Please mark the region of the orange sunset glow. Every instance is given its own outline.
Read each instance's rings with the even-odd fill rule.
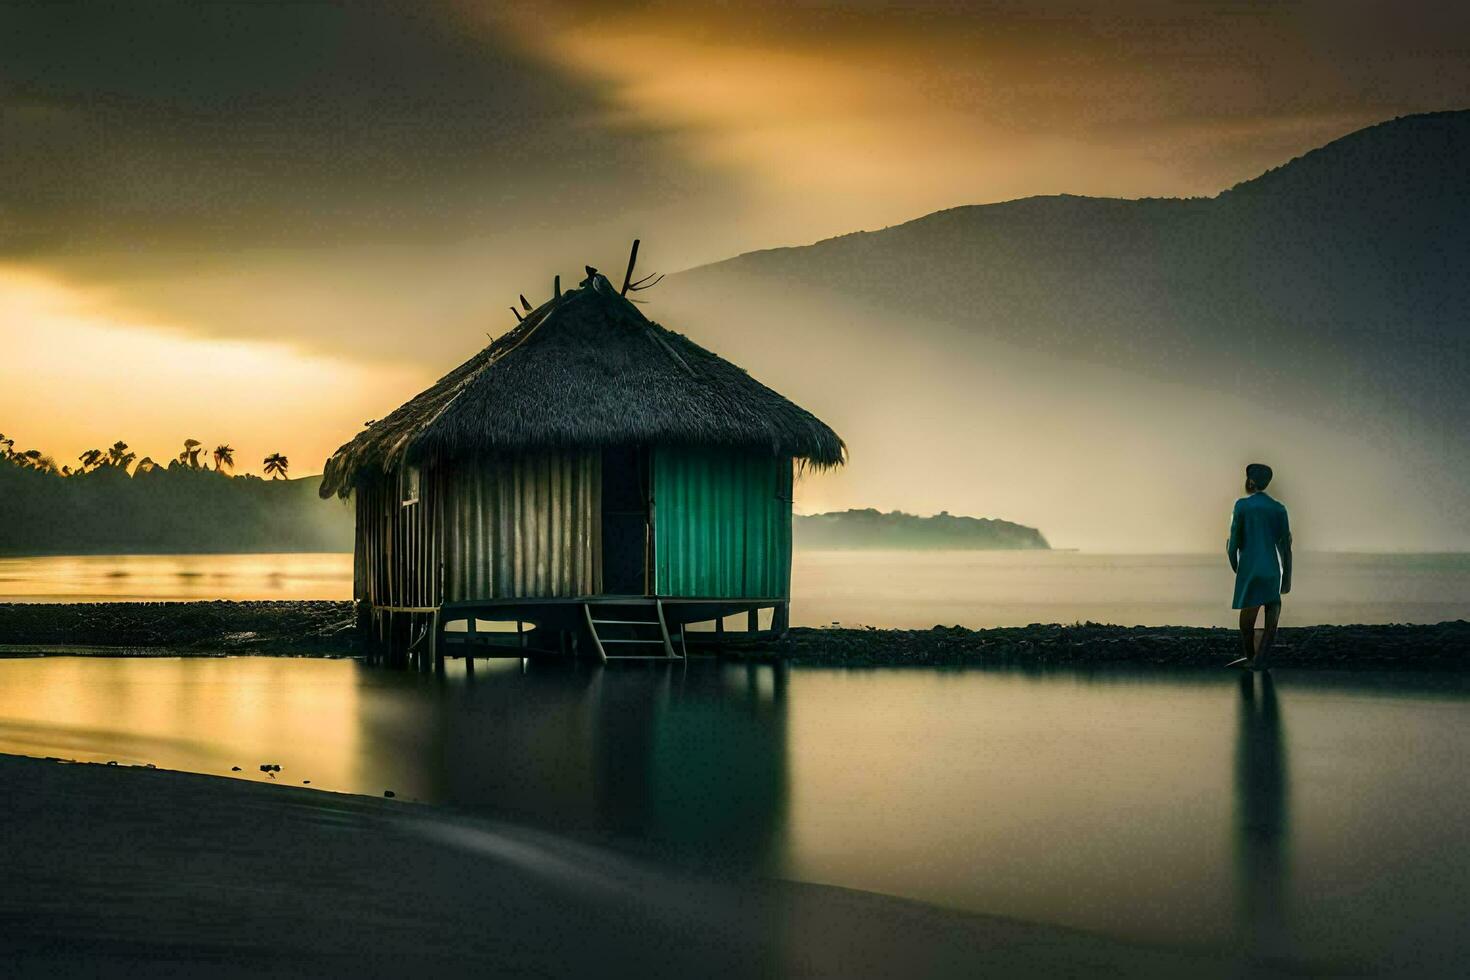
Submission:
[[[187,438],[197,438],[212,446],[227,441],[237,450],[239,472],[260,472],[260,459],[284,448],[304,462],[301,473],[311,472],[338,445],[335,433],[357,428],[391,392],[409,394],[424,382],[424,372],[405,366],[360,364],[306,352],[283,341],[212,338],[137,318],[113,307],[106,299],[38,273],[0,267],[0,321],[7,324],[6,424],[10,436],[47,447],[60,464],[73,464],[80,452],[122,439],[139,455],[166,464]],[[323,397],[333,403],[324,412]]]

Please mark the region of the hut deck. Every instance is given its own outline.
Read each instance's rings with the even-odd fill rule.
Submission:
[[[434,608],[374,607],[371,615],[406,616],[424,622],[430,654],[435,660],[447,657],[526,656],[531,654],[593,652],[602,660],[629,659],[676,660],[686,656],[688,646],[774,640],[786,631],[788,599],[780,598],[671,597],[639,595],[582,595],[562,597],[498,599],[449,602]],[[726,630],[726,619],[744,613],[745,629]],[[759,628],[760,611],[772,610],[768,629]],[[691,624],[713,622],[712,630],[688,631]],[[445,629],[452,623],[464,623],[462,631]],[[499,626],[490,630],[482,628],[486,623]]]

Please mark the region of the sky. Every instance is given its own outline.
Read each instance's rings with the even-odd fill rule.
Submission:
[[[632,237],[644,239],[642,268],[671,272],[746,251],[890,225],[941,208],[1059,192],[1126,197],[1211,195],[1335,137],[1395,115],[1470,105],[1470,8],[1454,4],[1363,2],[860,2],[490,3],[385,0],[372,3],[7,3],[0,6],[0,346],[8,366],[0,390],[0,432],[65,461],[121,438],[142,455],[169,459],[187,438],[235,446],[242,470],[258,472],[265,453],[286,452],[295,475],[317,472],[330,451],[508,328],[516,294],[544,300],[556,272],[573,281],[584,264],[620,269]],[[806,507],[881,505],[931,511],[948,483],[941,471],[914,492],[833,477]],[[715,351],[738,345],[724,322],[676,324]],[[860,446],[863,418],[827,419]],[[800,403],[799,376],[782,389]],[[974,512],[986,502],[955,493]]]

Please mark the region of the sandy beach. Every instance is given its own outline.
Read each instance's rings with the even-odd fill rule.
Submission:
[[[148,655],[221,655],[235,653],[355,657],[363,652],[355,630],[351,603],[322,601],[197,602],[0,604],[0,655],[36,655],[52,652]],[[1213,666],[1235,659],[1238,640],[1234,630],[1191,627],[1128,627],[1089,623],[979,629],[938,625],[930,629],[794,628],[778,643],[727,646],[721,651],[732,656],[786,659],[793,663],[834,666],[1078,665],[1124,663],[1158,666]],[[1462,620],[1431,625],[1388,625],[1282,627],[1272,662],[1274,666],[1364,669],[1463,670],[1470,662],[1470,623]]]
[[[880,976],[1071,975],[1273,975],[1268,965],[1127,943],[1057,927],[954,912],[868,893],[781,881],[696,878],[556,836],[419,805],[164,771],[0,756],[7,805],[1,807],[0,928],[9,975],[137,973],[153,976],[242,975],[404,975]]]

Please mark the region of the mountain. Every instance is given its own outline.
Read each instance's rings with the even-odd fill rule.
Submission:
[[[1404,118],[1359,131],[1209,199],[1118,200],[1060,196],[948,209],[881,232],[851,234],[808,246],[753,253],[684,274],[690,282],[733,276],[762,278],[787,290],[834,290],[878,313],[933,319],[1025,347],[1216,385],[1236,386],[1234,373],[1222,376],[1221,363],[1253,355],[1269,358],[1262,373],[1241,378],[1260,392],[1301,375],[1302,363],[1325,357],[1338,378],[1313,378],[1327,387],[1422,411],[1447,395],[1464,400],[1465,338],[1470,297],[1470,110]]]
[[[885,513],[872,508],[793,517],[793,539],[796,547],[817,550],[876,549],[933,550],[1045,550],[1050,546],[1037,529],[1002,520],[951,515],[945,511],[927,518],[896,511]]]
[[[1059,196],[953,208],[886,229],[749,254],[672,276],[652,315],[729,339],[731,357],[834,423],[854,451],[853,498],[886,499],[859,476],[865,448],[903,466],[909,478],[945,480],[944,453],[985,453],[1004,474],[966,467],[965,483],[977,492],[1030,468],[1038,455],[1071,454],[1080,465],[1048,471],[1060,481],[1086,480],[1092,460],[1111,442],[1130,462],[1104,464],[1109,480],[1155,479],[1215,446],[1235,480],[1236,454],[1267,451],[1321,493],[1344,480],[1366,496],[1365,509],[1340,508],[1319,528],[1335,547],[1445,543],[1440,530],[1470,512],[1463,488],[1470,466],[1470,198],[1470,110],[1403,117],[1353,133],[1210,198],[1122,200]],[[1388,520],[1373,513],[1410,502],[1378,485],[1384,468],[1433,484],[1420,511]],[[990,493],[969,501],[936,486],[948,505],[1000,510]],[[1046,509],[1027,514],[1006,503],[1006,511],[1051,527],[1067,527]],[[1470,547],[1462,520],[1452,546]],[[1028,427],[1036,437],[1025,443],[1011,437]]]

